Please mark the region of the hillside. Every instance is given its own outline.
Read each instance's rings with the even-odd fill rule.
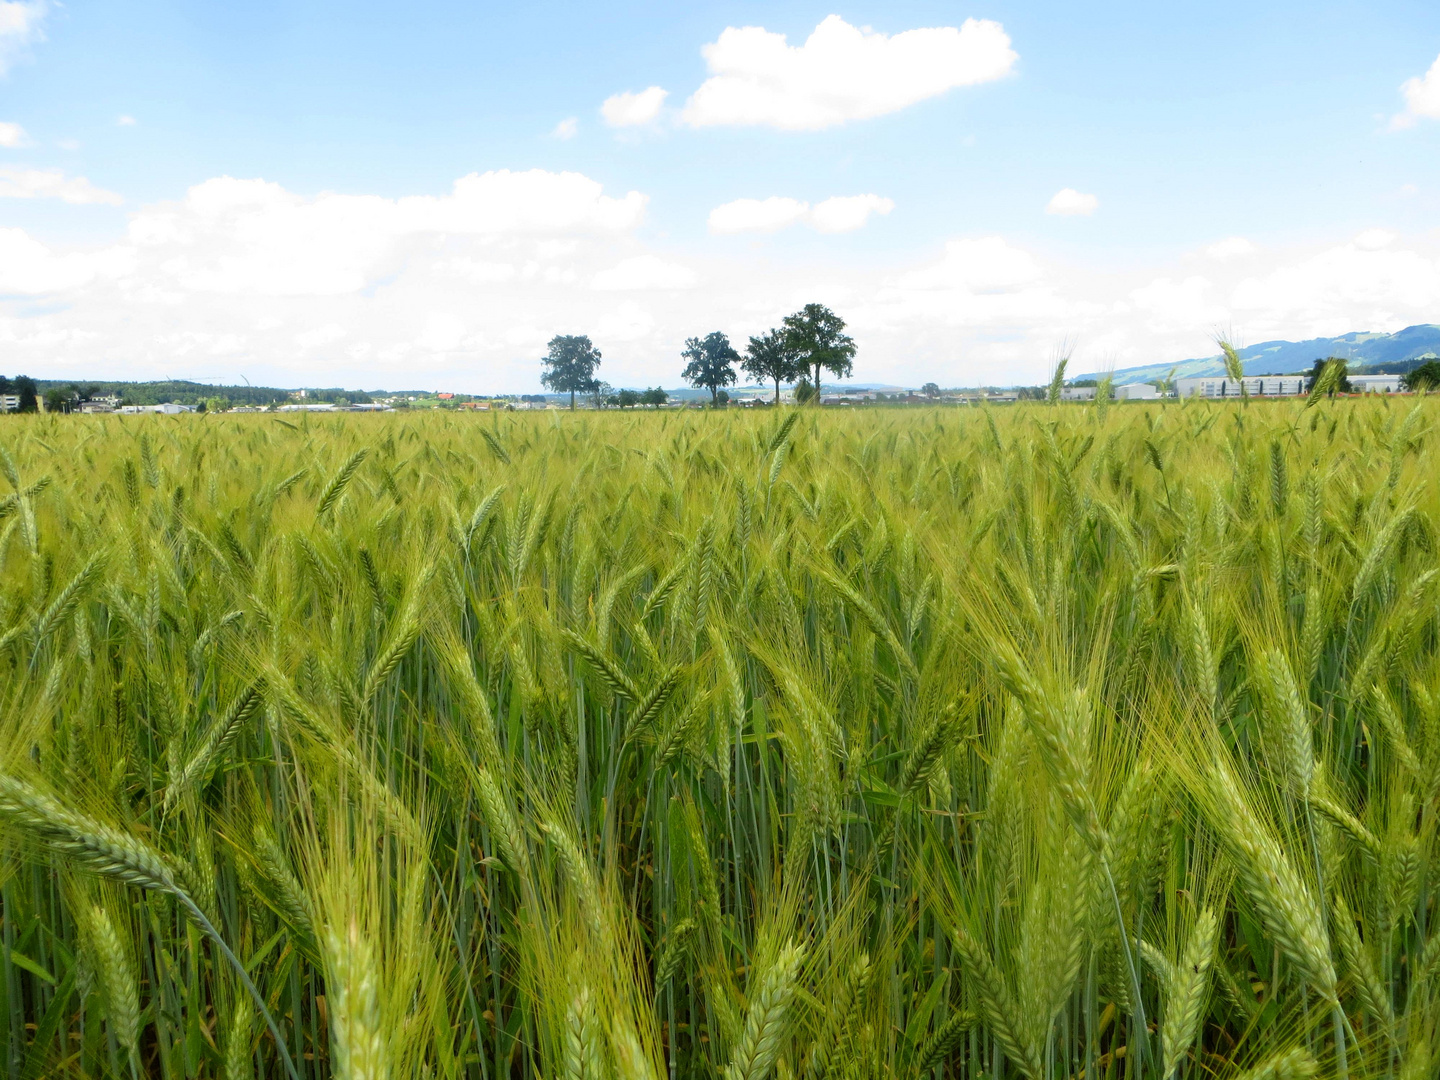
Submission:
[[[1440,354],[1440,324],[1418,324],[1391,334],[1355,332],[1331,338],[1319,338],[1296,342],[1267,341],[1238,350],[1246,375],[1287,374],[1310,369],[1318,357],[1341,356],[1350,360],[1352,368],[1384,366],[1387,370],[1408,370],[1412,363],[1402,368],[1397,366],[1429,354]],[[1212,356],[1181,361],[1177,363],[1145,365],[1114,371],[1116,384],[1130,384],[1168,377],[1173,372],[1177,378],[1220,374],[1224,372],[1223,357],[1218,353]],[[1099,378],[1098,374],[1077,374],[1074,379]]]

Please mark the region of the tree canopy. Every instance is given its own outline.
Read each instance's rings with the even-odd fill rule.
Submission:
[[[1440,388],[1440,360],[1429,360],[1401,377],[1402,384],[1407,390],[1414,391],[1424,390],[1430,392]]]
[[[802,371],[789,347],[785,333],[772,328],[762,336],[750,338],[742,364],[743,369],[752,377],[762,382],[773,381],[775,388],[775,402],[779,404],[780,386],[782,382],[792,382]]]
[[[723,332],[715,331],[702,338],[691,338],[686,341],[682,356],[689,361],[681,375],[691,386],[708,388],[712,394],[712,404],[718,404],[718,392],[720,387],[735,384],[737,377],[734,365],[741,358]]]
[[[570,408],[574,409],[576,392],[591,392],[599,385],[594,374],[601,362],[601,354],[586,335],[558,335],[549,340],[547,354],[541,362],[545,368],[540,379],[543,385],[557,393],[570,393]]]
[[[811,384],[818,400],[820,391],[820,373],[823,368],[838,377],[845,377],[851,373],[856,349],[854,340],[844,333],[845,322],[826,306],[812,302],[783,320],[782,328],[787,346],[798,365],[802,365],[811,372]]]

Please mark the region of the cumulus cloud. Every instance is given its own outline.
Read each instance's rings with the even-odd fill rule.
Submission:
[[[596,338],[601,342],[608,340],[630,342],[646,337],[654,328],[655,320],[649,312],[632,301],[625,301],[616,309],[601,316],[596,326]]]
[[[124,127],[135,126],[138,122],[133,115],[123,114],[117,117],[116,125]]]
[[[975,292],[995,292],[1013,289],[1037,282],[1042,275],[1041,265],[1030,253],[1011,244],[1002,237],[953,240],[947,243],[940,262],[902,275],[897,282],[899,288],[909,291],[932,290],[963,290]]]
[[[1259,250],[1254,243],[1244,237],[1230,237],[1207,246],[1203,250],[1205,255],[1211,259],[1218,261],[1225,261],[1252,255]]]
[[[807,202],[786,197],[772,196],[765,199],[744,198],[715,207],[707,217],[711,233],[728,234],[747,232],[774,232],[801,221],[822,233],[838,233],[856,230],[864,226],[872,214],[888,215],[894,207],[893,200],[873,194],[853,196],[835,196],[812,206]]]
[[[601,106],[601,114],[608,125],[615,127],[641,126],[653,122],[658,116],[669,92],[658,86],[651,86],[642,91],[617,93],[606,99]]]
[[[857,230],[866,224],[871,214],[888,215],[894,208],[893,200],[873,194],[829,198],[816,205],[811,211],[809,219],[814,228],[823,233],[837,233]]]
[[[1419,118],[1440,119],[1440,55],[1423,76],[1412,77],[1400,87],[1406,103],[1405,110],[1392,118],[1392,128],[1407,128],[1413,126]]]
[[[120,195],[94,186],[85,177],[67,177],[60,169],[38,170],[0,167],[0,198],[57,198],[67,203],[81,205],[93,204],[118,205],[124,201]]]
[[[1207,279],[1197,275],[1178,281],[1165,277],[1158,278],[1146,285],[1131,291],[1129,298],[1135,309],[1145,317],[1152,331],[1167,332],[1183,331],[1201,326],[1213,326],[1223,323],[1227,315],[1226,309],[1210,297],[1214,285]]]
[[[0,122],[0,147],[9,148],[16,148],[29,145],[29,138],[22,126],[13,122]]]
[[[835,14],[822,21],[801,46],[789,45],[785,35],[756,27],[726,28],[716,41],[701,48],[711,74],[688,101],[681,118],[692,127],[756,125],[788,130],[816,130],[891,113],[958,87],[992,81],[1010,74],[1018,57],[1000,23],[968,18],[961,26],[917,29],[889,36],[866,27],[857,28]]]
[[[801,220],[809,210],[809,203],[786,197],[772,196],[765,199],[743,198],[726,203],[713,209],[708,216],[708,225],[712,233],[724,234],[744,232],[773,232]]]
[[[646,254],[625,259],[595,275],[592,284],[595,289],[606,291],[674,290],[692,288],[698,280],[696,273],[687,266],[664,260],[657,256]]]
[[[1057,192],[1050,200],[1045,209],[1046,214],[1064,216],[1090,216],[1098,209],[1099,199],[1093,194],[1083,193],[1068,187]]]
[[[133,268],[133,252],[122,245],[90,252],[58,254],[18,228],[0,228],[0,294],[39,295],[82,288],[101,278],[117,278]]]
[[[0,0],[0,74],[6,72],[13,61],[28,45],[45,39],[41,25],[49,7],[44,0]]]
[[[1235,286],[1230,305],[1238,311],[1258,315],[1268,326],[1287,326],[1306,337],[1361,329],[1394,330],[1440,307],[1440,261],[1415,251],[1393,248],[1395,236],[1382,230],[1368,230],[1347,243],[1277,267],[1264,274],[1247,277]]]
[[[142,247],[171,250],[162,267],[178,287],[195,291],[281,295],[337,295],[357,291],[402,257],[401,247],[424,236],[465,235],[484,238],[543,237],[571,233],[611,235],[626,232],[640,222],[647,199],[635,190],[618,199],[604,194],[600,184],[578,173],[499,171],[461,177],[447,196],[410,196],[397,199],[329,193],[306,199],[270,182],[220,177],[192,187],[182,202],[146,208],[130,221],[130,240]],[[462,276],[491,278],[492,269],[473,263],[452,266]],[[565,271],[536,264],[529,277]]]

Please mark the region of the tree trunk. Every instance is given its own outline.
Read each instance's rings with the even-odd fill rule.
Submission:
[[[817,407],[821,405],[820,382],[820,377],[819,373],[821,369],[821,365],[817,363],[814,369],[814,387],[815,395],[814,402]]]
[[[570,392],[571,396],[570,405],[570,409],[572,412],[575,408],[575,391],[573,388]]]
[[[780,380],[777,376],[775,380],[775,403],[777,406],[780,402]]]
[[[718,384],[711,387],[712,393],[712,408],[718,407]]]

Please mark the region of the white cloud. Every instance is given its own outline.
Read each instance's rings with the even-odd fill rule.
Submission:
[[[1391,246],[1397,238],[1396,233],[1380,228],[1371,228],[1356,235],[1352,242],[1358,248],[1369,251],[1379,250]]]
[[[123,114],[117,117],[116,126],[135,126],[138,122],[135,117],[127,114]]]
[[[59,169],[40,170],[0,167],[0,198],[57,198],[67,203],[80,205],[91,204],[120,205],[124,200],[120,195],[94,186],[84,177],[68,177]]]
[[[551,133],[552,137],[561,140],[567,140],[572,138],[578,133],[578,117],[569,117],[559,121]]]
[[[659,114],[668,92],[658,86],[651,86],[641,92],[619,92],[606,99],[601,106],[601,113],[607,124],[614,127],[638,126],[653,122]]]
[[[829,15],[800,47],[788,45],[785,35],[755,27],[730,27],[701,49],[711,75],[687,102],[682,118],[691,126],[762,125],[787,130],[818,130],[854,120],[886,115],[954,88],[995,80],[1010,74],[1018,57],[1000,23],[969,18],[960,26],[910,30],[892,36],[851,25],[838,15]]]
[[[1254,255],[1259,249],[1254,243],[1244,237],[1230,237],[1203,248],[1204,254],[1211,259],[1218,261],[1224,261]]]
[[[1305,337],[1354,330],[1391,330],[1424,319],[1440,305],[1440,260],[1414,251],[1393,249],[1394,235],[1371,229],[1349,242],[1274,268],[1267,273],[1246,278],[1235,287],[1230,303],[1236,310],[1259,315],[1265,323]]]
[[[683,265],[666,261],[655,255],[641,255],[625,259],[613,266],[595,275],[592,284],[593,288],[604,291],[670,290],[687,289],[693,287],[699,279],[693,270]]]
[[[871,214],[888,215],[894,208],[894,200],[872,194],[829,198],[816,205],[810,213],[810,222],[819,232],[834,233],[853,231],[863,227],[867,222]]]
[[[708,225],[711,232],[721,234],[745,232],[773,232],[799,221],[808,213],[809,203],[786,197],[772,196],[765,199],[743,198],[713,208],[708,217]]]
[[[747,232],[773,232],[803,221],[822,234],[853,231],[864,226],[872,214],[887,215],[894,207],[893,200],[873,194],[854,196],[835,196],[812,206],[807,202],[786,197],[774,196],[764,199],[739,199],[714,208],[707,217],[711,233],[724,234]]]
[[[31,43],[45,39],[41,25],[49,7],[45,0],[0,0],[0,75],[5,72],[16,57]]]
[[[997,292],[1032,284],[1042,277],[1041,265],[1029,252],[1013,246],[1002,237],[993,236],[984,238],[952,240],[946,244],[943,258],[939,263],[901,275],[897,284],[906,291],[958,289],[975,292]]]
[[[325,325],[301,332],[295,335],[294,339],[297,345],[306,350],[319,348],[331,344],[345,337],[345,328],[336,323],[330,323]]]
[[[1081,192],[1067,187],[1057,192],[1051,199],[1045,209],[1046,214],[1065,216],[1090,216],[1098,209],[1099,201],[1095,195]]]
[[[596,338],[600,343],[607,339],[630,342],[644,338],[651,333],[655,325],[654,317],[647,311],[631,301],[625,301],[616,309],[601,316],[596,326]]]
[[[266,181],[219,177],[192,187],[182,202],[145,208],[130,221],[130,239],[138,245],[169,252],[161,267],[182,290],[275,295],[339,295],[357,291],[403,259],[402,247],[424,236],[460,235],[493,239],[576,233],[605,235],[627,232],[642,219],[647,198],[635,190],[620,198],[604,195],[600,184],[580,174],[503,170],[459,178],[448,196],[411,196],[398,199],[329,193],[307,199]],[[460,276],[493,278],[492,269],[474,262],[453,266]],[[528,276],[559,281],[565,271],[536,264]]]
[[[89,285],[98,278],[116,278],[133,268],[133,252],[123,247],[105,248],[86,253],[57,254],[19,228],[0,228],[0,294],[38,295],[77,289]]]
[[[1400,87],[1406,103],[1405,111],[1392,118],[1392,127],[1403,128],[1412,127],[1418,118],[1440,119],[1440,55],[1422,77],[1412,77]]]
[[[1157,278],[1147,285],[1131,291],[1129,297],[1134,307],[1147,316],[1150,328],[1155,331],[1168,332],[1184,331],[1199,326],[1213,326],[1223,323],[1227,313],[1225,308],[1209,297],[1214,285],[1202,276],[1192,276],[1179,282],[1167,277]]]
[[[1399,194],[1405,197],[1415,196],[1419,191],[1419,187],[1412,183],[1406,183],[1401,186],[1399,190]]]
[[[464,280],[472,284],[497,284],[516,280],[517,270],[512,264],[478,259],[470,257],[456,257],[436,262],[435,271],[438,275]]]
[[[9,148],[16,148],[29,145],[30,141],[27,134],[20,124],[12,122],[0,122],[0,147]]]

